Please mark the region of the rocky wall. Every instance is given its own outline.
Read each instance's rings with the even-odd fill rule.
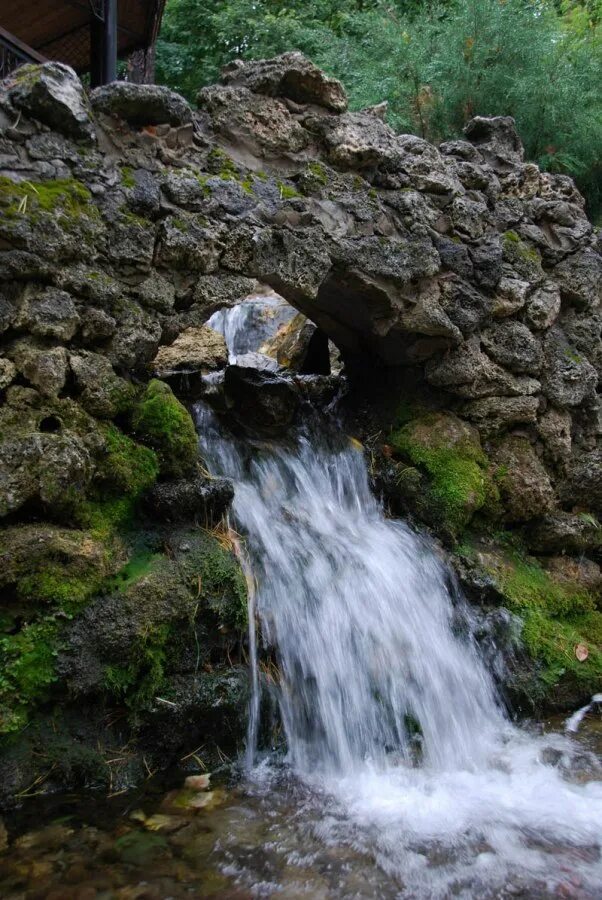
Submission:
[[[181,703],[165,693],[177,683],[189,706],[237,708],[235,656],[241,645],[240,586],[225,534],[210,533],[230,500],[229,485],[208,481],[198,467],[193,420],[171,389],[173,372],[193,376],[224,366],[224,344],[204,326],[211,313],[268,284],[308,317],[341,349],[350,379],[349,416],[370,449],[376,483],[393,509],[427,525],[452,548],[462,580],[474,599],[495,611],[503,605],[516,632],[516,693],[523,708],[570,704],[600,686],[602,675],[600,593],[602,462],[599,379],[602,368],[602,249],[572,179],[528,164],[511,118],[475,118],[465,128],[465,139],[434,146],[414,135],[398,135],[385,124],[386,105],[349,113],[344,89],[296,52],[272,60],[229,65],[219,84],[200,90],[197,110],[165,88],[118,83],[87,93],[73,72],[59,63],[23,67],[0,85],[0,515],[3,519],[0,695],[4,738],[15,774],[8,792],[24,788],[17,760],[25,725],[45,723],[64,699],[124,709],[140,733]],[[168,650],[175,633],[187,648],[176,660]]]

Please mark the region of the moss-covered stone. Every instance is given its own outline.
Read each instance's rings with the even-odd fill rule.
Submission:
[[[98,208],[91,204],[92,195],[85,185],[74,179],[57,179],[40,182],[26,181],[16,182],[3,175],[0,179],[0,205],[5,216],[26,215],[30,218],[34,218],[38,212],[55,212],[65,223],[83,217],[99,217]]]
[[[133,415],[133,426],[135,434],[157,452],[162,475],[174,477],[184,477],[194,470],[198,456],[198,443],[196,431],[191,415],[177,399],[167,384],[154,378],[148,385]]]
[[[429,524],[434,524],[454,536],[459,535],[476,512],[497,499],[497,491],[488,469],[488,460],[481,447],[477,432],[452,414],[444,413],[427,413],[393,431],[390,438],[390,443],[396,453],[426,475],[426,483],[418,496],[419,512]]]
[[[580,583],[557,579],[534,558],[527,555],[514,543],[487,544],[472,542],[464,545],[460,552],[491,577],[508,608],[518,615],[523,623],[521,636],[524,648],[535,665],[533,677],[522,688],[534,705],[540,708],[553,707],[570,708],[601,689],[602,681],[602,615],[595,607],[595,597]],[[585,644],[589,654],[583,662],[578,659],[574,649],[578,644]]]

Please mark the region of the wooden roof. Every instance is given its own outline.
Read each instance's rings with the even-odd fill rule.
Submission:
[[[91,7],[99,5],[98,0],[32,0],[2,0],[0,7],[0,26],[46,58],[59,60],[68,64],[80,72],[87,70],[90,64],[90,48],[89,25],[92,16]],[[146,49],[153,44],[158,32],[166,0],[118,0],[118,56],[125,56],[137,49]]]

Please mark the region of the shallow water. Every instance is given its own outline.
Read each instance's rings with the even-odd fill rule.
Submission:
[[[386,856],[398,839],[397,830],[383,830],[372,822],[356,823],[341,803],[293,776],[289,767],[273,757],[259,765],[253,776],[229,785],[217,783],[215,807],[174,813],[165,785],[152,780],[142,789],[108,800],[97,795],[52,797],[29,803],[9,822],[11,849],[0,855],[0,896],[9,900],[132,900],[198,897],[237,900],[256,897],[299,898],[383,898],[444,896],[502,898],[600,897],[599,883],[588,886],[582,874],[585,867],[596,869],[600,849],[572,840],[549,842],[541,832],[524,836],[525,845],[547,862],[545,873],[527,877],[517,869],[484,886],[462,873],[467,867],[479,870],[491,854],[486,837],[475,828],[461,841],[453,840],[454,832],[427,840],[409,835],[407,855],[414,869],[420,871],[419,887],[386,865]],[[602,717],[587,716],[576,739],[571,741],[572,757],[559,758],[554,750],[562,720],[547,724],[547,734],[536,738],[547,764],[540,763],[543,772],[566,766],[566,777],[591,788],[602,775],[591,754],[602,752]],[[444,893],[433,893],[432,885],[450,882]],[[419,803],[409,811],[420,819],[421,807]],[[185,773],[174,773],[174,783],[181,783]]]

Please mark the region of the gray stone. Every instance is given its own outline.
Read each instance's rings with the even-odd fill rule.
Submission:
[[[34,289],[26,292],[21,302],[14,326],[21,330],[25,330],[42,337],[49,337],[68,342],[75,334],[80,323],[80,317],[72,298],[67,292],[51,288],[39,290]]]
[[[480,348],[478,338],[471,338],[460,346],[450,351],[441,358],[430,360],[426,365],[425,372],[427,380],[431,385],[444,389],[466,399],[475,399],[490,396],[515,396],[535,394],[540,390],[540,383],[532,378],[513,375],[492,361]]]
[[[554,277],[559,281],[562,295],[568,300],[576,304],[581,308],[588,309],[602,302],[602,256],[591,248],[586,248],[580,252],[569,256],[553,270]]]
[[[566,479],[560,488],[561,498],[567,506],[590,510],[602,515],[602,449],[594,449],[589,452],[575,454],[568,467]]]
[[[327,76],[299,51],[292,51],[270,59],[244,62],[236,60],[223,68],[221,79],[224,84],[246,87],[253,92],[273,97],[282,97],[287,98],[299,104],[315,104],[335,112],[344,112],[347,107],[347,99],[345,91],[340,82]]]
[[[495,449],[491,456],[498,469],[497,481],[499,485],[507,521],[512,522],[525,522],[548,513],[555,505],[555,495],[547,471],[527,439],[509,434]]]
[[[572,446],[572,421],[571,414],[566,410],[558,410],[553,407],[549,407],[538,420],[537,426],[538,434],[544,443],[546,456],[552,464],[563,467],[570,458]]]
[[[116,375],[111,364],[107,358],[99,354],[79,350],[77,354],[71,354],[69,360],[77,388],[81,391],[80,401],[85,410],[94,416],[111,419],[129,409],[133,403],[134,391],[132,385]]]
[[[186,125],[192,121],[192,111],[186,100],[178,94],[163,86],[146,84],[138,84],[120,81],[115,82],[92,90],[91,99],[92,106],[95,111],[120,118],[137,127],[166,124],[174,126]]]
[[[557,320],[561,307],[560,291],[555,283],[548,281],[540,287],[536,288],[529,298],[526,307],[524,317],[527,324],[534,330],[546,330]]]
[[[595,518],[585,514],[581,515],[558,511],[535,522],[530,526],[526,533],[527,546],[533,551],[539,553],[567,553],[579,554],[598,549],[602,544],[602,528]]]
[[[65,385],[68,371],[68,359],[66,350],[62,347],[46,348],[42,345],[24,339],[15,343],[7,352],[19,373],[45,396],[50,397],[57,396],[62,390]]]
[[[563,331],[559,327],[555,327],[548,332],[544,341],[544,366],[542,372],[542,391],[549,400],[558,407],[576,407],[594,394],[598,379],[596,370],[587,359],[580,354],[569,344]]]
[[[92,140],[95,135],[88,104],[82,84],[74,71],[68,66],[58,62],[50,62],[40,65],[27,65],[18,69],[4,81],[2,86],[14,106],[58,132],[77,139]]]
[[[540,344],[525,325],[515,321],[505,321],[496,324],[485,330],[482,335],[482,343],[488,354],[499,364],[510,369],[515,372],[537,375],[541,368],[542,360],[542,352]]]
[[[501,116],[489,118],[478,116],[470,120],[464,129],[465,136],[478,150],[481,155],[493,169],[504,172],[523,161],[524,157],[524,150],[513,118],[508,116]]]
[[[17,370],[13,362],[4,357],[0,357],[0,391],[4,391],[14,380],[17,374]]]
[[[497,396],[491,396],[473,401],[462,408],[462,415],[474,423],[482,436],[487,437],[493,436],[509,429],[514,424],[535,424],[540,400],[534,396],[511,397]]]

